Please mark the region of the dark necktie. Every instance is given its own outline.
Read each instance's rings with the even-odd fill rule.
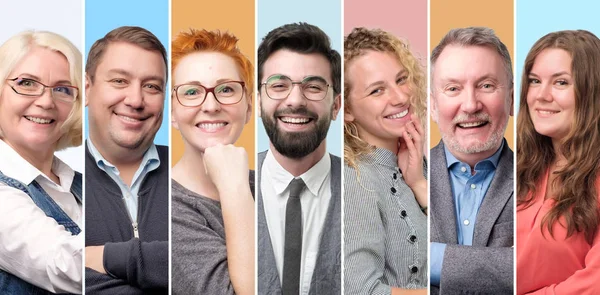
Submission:
[[[282,291],[283,295],[299,295],[302,246],[302,209],[300,199],[300,195],[306,184],[299,178],[293,179],[289,186],[290,192],[286,207],[285,231],[284,252]]]

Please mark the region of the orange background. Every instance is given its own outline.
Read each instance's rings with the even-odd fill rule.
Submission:
[[[507,47],[511,55],[513,63],[513,74],[514,72],[514,12],[513,1],[492,1],[470,0],[455,0],[451,1],[443,0],[430,0],[430,48],[429,53],[439,43],[442,38],[450,29],[457,28],[475,26],[482,26],[492,28],[500,39]],[[437,124],[430,118],[430,143],[431,147],[437,146],[441,138]],[[510,117],[505,134],[509,146],[514,150],[514,118]]]
[[[238,44],[243,54],[249,58],[253,65],[255,65],[255,24],[254,1],[238,1],[230,0],[208,1],[178,0],[172,0],[171,31],[172,40],[179,32],[189,30],[189,28],[227,31],[233,34],[239,39]],[[249,123],[245,125],[242,135],[234,145],[246,148],[249,159],[249,168],[254,170],[255,160],[255,140],[254,136],[255,132],[255,115],[253,113]],[[184,148],[184,144],[179,131],[171,126],[172,146],[172,165],[176,164],[183,154]],[[255,98],[253,95],[252,99],[254,110]],[[253,89],[251,93],[257,93]]]

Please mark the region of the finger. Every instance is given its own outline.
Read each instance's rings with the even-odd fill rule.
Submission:
[[[423,137],[424,133],[424,130],[420,120],[417,115],[414,115],[413,113],[414,118],[411,120],[416,128],[417,132]]]
[[[406,124],[406,131],[408,132],[412,139],[412,141],[416,143],[417,145],[421,143],[422,139],[422,138],[421,134],[419,134],[415,127],[415,124],[412,122],[410,122]]]
[[[410,135],[406,130],[404,131],[403,132],[403,136],[404,142],[407,147],[407,148],[411,153],[415,151],[415,146],[413,142],[410,137]]]

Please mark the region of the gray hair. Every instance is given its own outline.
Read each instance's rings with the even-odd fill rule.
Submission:
[[[469,27],[467,28],[456,28],[451,30],[445,35],[437,46],[433,50],[430,57],[431,65],[431,79],[433,82],[433,69],[436,62],[445,47],[449,45],[468,46],[482,46],[492,48],[501,56],[509,83],[511,89],[513,86],[513,77],[511,57],[507,48],[503,42],[498,38],[492,29],[484,27]]]

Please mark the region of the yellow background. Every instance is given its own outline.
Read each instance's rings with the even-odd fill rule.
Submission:
[[[243,54],[249,58],[253,65],[255,65],[255,24],[254,1],[238,1],[230,0],[208,1],[176,0],[172,0],[172,24],[171,31],[173,39],[179,32],[189,30],[189,28],[227,31],[233,34],[239,39],[238,44]],[[249,159],[249,168],[254,170],[255,160],[255,140],[254,135],[255,131],[255,117],[254,111],[249,123],[245,125],[242,135],[234,145],[246,148]],[[172,165],[175,165],[183,155],[184,147],[183,141],[179,131],[171,126],[172,146]],[[255,108],[255,98],[253,94],[253,111]],[[253,89],[252,94],[257,93]]]
[[[482,26],[492,28],[500,39],[507,47],[511,55],[513,63],[513,74],[514,72],[514,12],[513,1],[457,0],[448,1],[446,0],[430,0],[430,52],[439,43],[442,38],[450,29],[457,28],[475,26]],[[430,118],[430,147],[436,146],[439,142],[441,138],[437,124]],[[508,144],[514,151],[514,118],[510,117],[505,134]]]

